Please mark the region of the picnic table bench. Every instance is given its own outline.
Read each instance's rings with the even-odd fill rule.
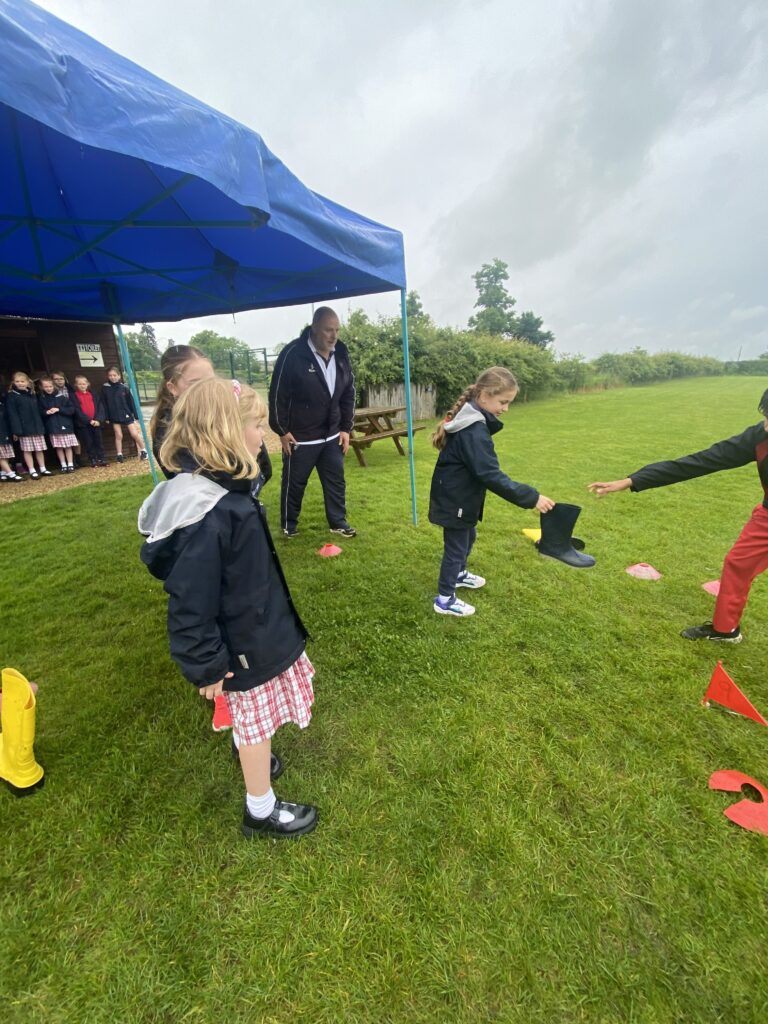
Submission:
[[[358,408],[355,413],[353,429],[350,439],[350,444],[354,450],[360,466],[367,467],[363,451],[375,441],[391,437],[401,456],[405,454],[400,438],[408,435],[407,426],[396,426],[393,421],[398,414],[405,411],[406,406],[390,407],[376,407]],[[424,428],[423,426],[413,426],[413,433]]]

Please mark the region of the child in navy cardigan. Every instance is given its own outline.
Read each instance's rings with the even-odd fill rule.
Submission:
[[[171,425],[160,452],[161,463],[177,475],[157,486],[139,512],[139,531],[147,537],[140,556],[169,595],[168,622],[171,655],[187,679],[210,701],[224,692],[230,711],[246,788],[242,833],[248,838],[258,835],[294,836],[313,830],[317,820],[316,807],[276,799],[269,782],[282,770],[271,758],[271,736],[287,721],[305,727],[311,718],[313,669],[305,653],[307,633],[294,606],[257,494],[261,479],[257,458],[263,439],[266,407],[254,390],[243,386],[238,400],[229,382],[209,378],[192,385],[175,403]]]
[[[123,452],[123,425],[127,429],[136,446],[138,457],[142,460],[146,460],[148,456],[140,430],[136,420],[138,414],[131,392],[122,380],[121,373],[117,366],[112,366],[107,369],[107,381],[102,388],[101,399],[105,420],[113,425],[117,461],[122,463],[124,459]]]
[[[13,374],[11,388],[6,397],[6,411],[11,432],[19,441],[20,448],[31,479],[36,480],[41,476],[48,476],[52,475],[45,465],[45,451],[47,447],[45,439],[45,430],[34,389],[33,382],[26,373],[20,371]],[[39,468],[35,470],[35,459]]]
[[[39,381],[40,391],[38,401],[46,432],[57,455],[62,473],[70,473],[74,471],[73,450],[78,444],[74,429],[74,406],[71,399],[62,392],[57,393],[52,377],[42,376]]]

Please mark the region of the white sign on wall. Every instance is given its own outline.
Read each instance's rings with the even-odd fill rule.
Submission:
[[[76,347],[81,367],[104,367],[103,355],[100,344],[77,344]]]

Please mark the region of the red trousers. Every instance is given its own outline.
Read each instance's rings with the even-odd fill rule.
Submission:
[[[713,617],[713,626],[718,631],[729,632],[739,626],[742,613],[747,601],[753,580],[768,568],[768,510],[762,505],[757,505],[734,545],[725,557],[720,580],[720,586]]]

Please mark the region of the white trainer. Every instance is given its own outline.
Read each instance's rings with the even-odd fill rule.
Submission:
[[[479,589],[486,585],[486,579],[481,576],[465,571],[457,577],[456,587],[459,588]]]
[[[433,605],[434,611],[439,614],[461,617],[472,616],[475,612],[475,607],[459,599],[454,596],[446,605],[442,604],[439,597],[435,598]]]

